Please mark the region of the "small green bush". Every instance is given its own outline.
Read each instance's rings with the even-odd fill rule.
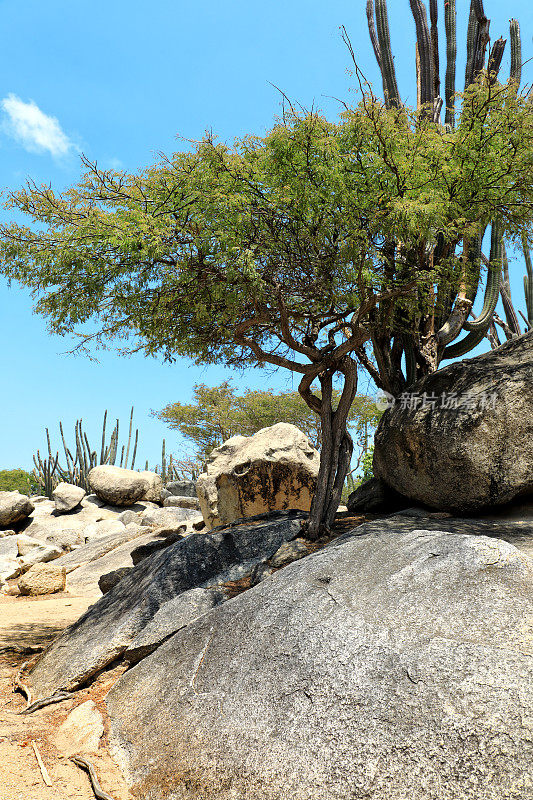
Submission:
[[[11,470],[0,470],[0,491],[18,491],[23,494],[28,495],[35,494],[38,489],[34,476],[30,473],[22,469],[13,469]]]

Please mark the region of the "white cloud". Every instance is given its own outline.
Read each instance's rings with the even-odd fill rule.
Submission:
[[[2,128],[6,134],[18,141],[27,151],[34,153],[48,153],[57,158],[65,157],[72,149],[77,149],[63,131],[57,119],[44,113],[34,101],[25,102],[14,94],[10,94],[0,102],[5,115],[2,124]]]

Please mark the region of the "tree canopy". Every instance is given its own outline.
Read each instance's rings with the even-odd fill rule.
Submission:
[[[363,87],[362,101],[354,108],[346,108],[338,122],[330,122],[318,113],[290,112],[264,137],[247,136],[230,146],[208,136],[192,147],[133,175],[99,168],[85,160],[87,171],[80,184],[61,194],[34,184],[11,194],[7,205],[30,216],[33,224],[2,226],[1,271],[33,289],[38,311],[48,318],[52,332],[80,335],[80,346],[122,338],[125,352],[140,349],[149,355],[188,356],[199,362],[243,366],[271,364],[300,374],[299,392],[310,408],[321,416],[323,446],[319,479],[310,521],[312,536],[333,520],[354,446],[345,426],[357,389],[357,357],[372,369],[363,347],[387,315],[418,300],[412,289],[469,281],[469,264],[456,249],[457,243],[479,235],[496,216],[502,233],[510,239],[530,238],[533,215],[533,108],[513,85],[499,86],[483,75],[466,90],[455,130],[437,125],[424,109],[388,108]],[[333,376],[342,376],[344,384],[338,403],[333,405]],[[400,243],[393,271],[386,247],[391,238]],[[426,260],[426,247],[441,243],[440,256]]]
[[[292,423],[305,433],[316,448],[321,448],[321,431],[320,418],[303,400],[297,391],[275,392],[271,390],[246,390],[241,395],[228,380],[212,388],[204,384],[194,385],[193,402],[189,404],[174,402],[167,405],[160,411],[152,413],[171,428],[178,431],[193,444],[195,457],[203,462],[212,450],[234,435],[250,436],[263,428],[282,422]],[[382,412],[376,406],[374,399],[365,395],[356,395],[348,416],[348,427],[363,449],[367,449],[371,432],[376,427]],[[337,404],[342,394],[339,390],[333,389],[333,405]]]

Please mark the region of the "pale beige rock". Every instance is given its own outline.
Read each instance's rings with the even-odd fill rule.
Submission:
[[[0,527],[7,527],[7,526],[24,519],[30,515],[35,508],[29,497],[26,496],[17,491],[0,491]]]
[[[154,472],[150,471],[142,471],[138,473],[146,480],[147,487],[140,499],[156,503],[162,502],[164,489],[161,476]]]
[[[82,534],[85,542],[115,533],[120,533],[124,531],[125,527],[124,523],[115,518],[110,520],[107,520],[91,523],[85,527]]]
[[[18,581],[18,587],[21,595],[44,595],[64,591],[66,583],[66,569],[62,567],[47,563],[34,564]]]
[[[13,558],[4,558],[0,560],[0,579],[5,581],[16,578],[21,575],[22,569],[19,563]]]
[[[20,534],[16,537],[17,553],[18,556],[25,556],[31,552],[34,549],[38,547],[46,547],[45,543],[32,537],[28,536],[24,534]]]
[[[198,498],[195,498],[183,496],[178,496],[170,495],[164,499],[163,504],[164,507],[178,507],[199,510],[200,508],[199,502]]]
[[[147,488],[147,482],[140,473],[110,465],[100,465],[92,469],[89,473],[88,479],[91,489],[101,500],[119,506],[130,506],[142,497]]]
[[[65,756],[69,757],[75,754],[95,753],[98,749],[100,740],[104,731],[102,717],[95,704],[92,700],[88,700],[72,710],[59,728],[54,738],[54,744]]]
[[[63,553],[62,548],[47,544],[37,543],[37,547],[32,547],[24,556],[19,558],[18,561],[24,573],[26,571],[35,564],[43,563],[47,563],[60,557]]]
[[[60,482],[52,493],[55,506],[56,513],[67,513],[75,509],[81,502],[86,495],[84,489],[78,486],[64,482]]]
[[[261,430],[251,437],[235,436],[214,450],[208,460],[206,472],[199,477],[196,486],[202,512],[207,528],[228,524],[239,518],[248,517],[274,510],[296,509],[309,511],[318,473],[320,457],[307,438],[297,427],[286,423],[280,423]]]

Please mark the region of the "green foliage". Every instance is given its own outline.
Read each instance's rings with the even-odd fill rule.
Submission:
[[[373,460],[374,446],[372,445],[365,453],[362,459],[361,463],[360,482],[362,483],[368,480],[374,476],[373,471]]]
[[[319,416],[308,407],[298,392],[290,391],[276,393],[271,390],[247,390],[240,396],[228,380],[212,388],[201,383],[194,386],[192,404],[171,403],[158,412],[152,412],[156,417],[178,431],[193,444],[197,458],[203,462],[212,450],[234,435],[250,436],[261,429],[283,421],[296,426],[308,437],[313,445],[319,449],[321,445],[321,430]],[[358,441],[377,425],[382,412],[377,409],[373,398],[358,394],[355,399],[348,418],[348,426],[356,435]],[[334,390],[334,406],[338,403],[342,392]]]
[[[0,491],[18,491],[22,494],[27,495],[35,494],[39,490],[32,474],[22,469],[13,469],[11,470],[0,470]]]
[[[452,254],[434,271],[407,264],[389,285],[382,244],[390,236],[405,243],[405,251],[441,239],[444,243],[479,234],[497,213],[506,236],[530,235],[533,193],[533,108],[511,87],[495,87],[481,80],[466,89],[456,129],[447,133],[409,108],[389,109],[368,94],[335,125],[317,114],[292,115],[263,137],[245,137],[230,147],[206,138],[191,152],[181,152],[135,175],[100,170],[86,162],[88,172],[80,184],[60,195],[47,186],[30,186],[11,195],[7,205],[28,214],[35,227],[2,226],[2,273],[34,289],[38,311],[48,317],[52,330],[60,334],[79,332],[84,340],[104,342],[114,337],[133,338],[131,349],[143,348],[148,355],[187,355],[201,362],[222,361],[231,365],[271,363],[295,369],[295,360],[279,356],[279,336],[289,348],[294,335],[305,355],[304,336],[312,336],[318,319],[363,321],[384,292],[418,283],[426,287],[451,271],[459,257]],[[99,323],[98,331],[83,336],[84,325],[91,320]],[[322,328],[315,343],[327,345],[328,327]],[[283,332],[284,315],[291,335]]]

